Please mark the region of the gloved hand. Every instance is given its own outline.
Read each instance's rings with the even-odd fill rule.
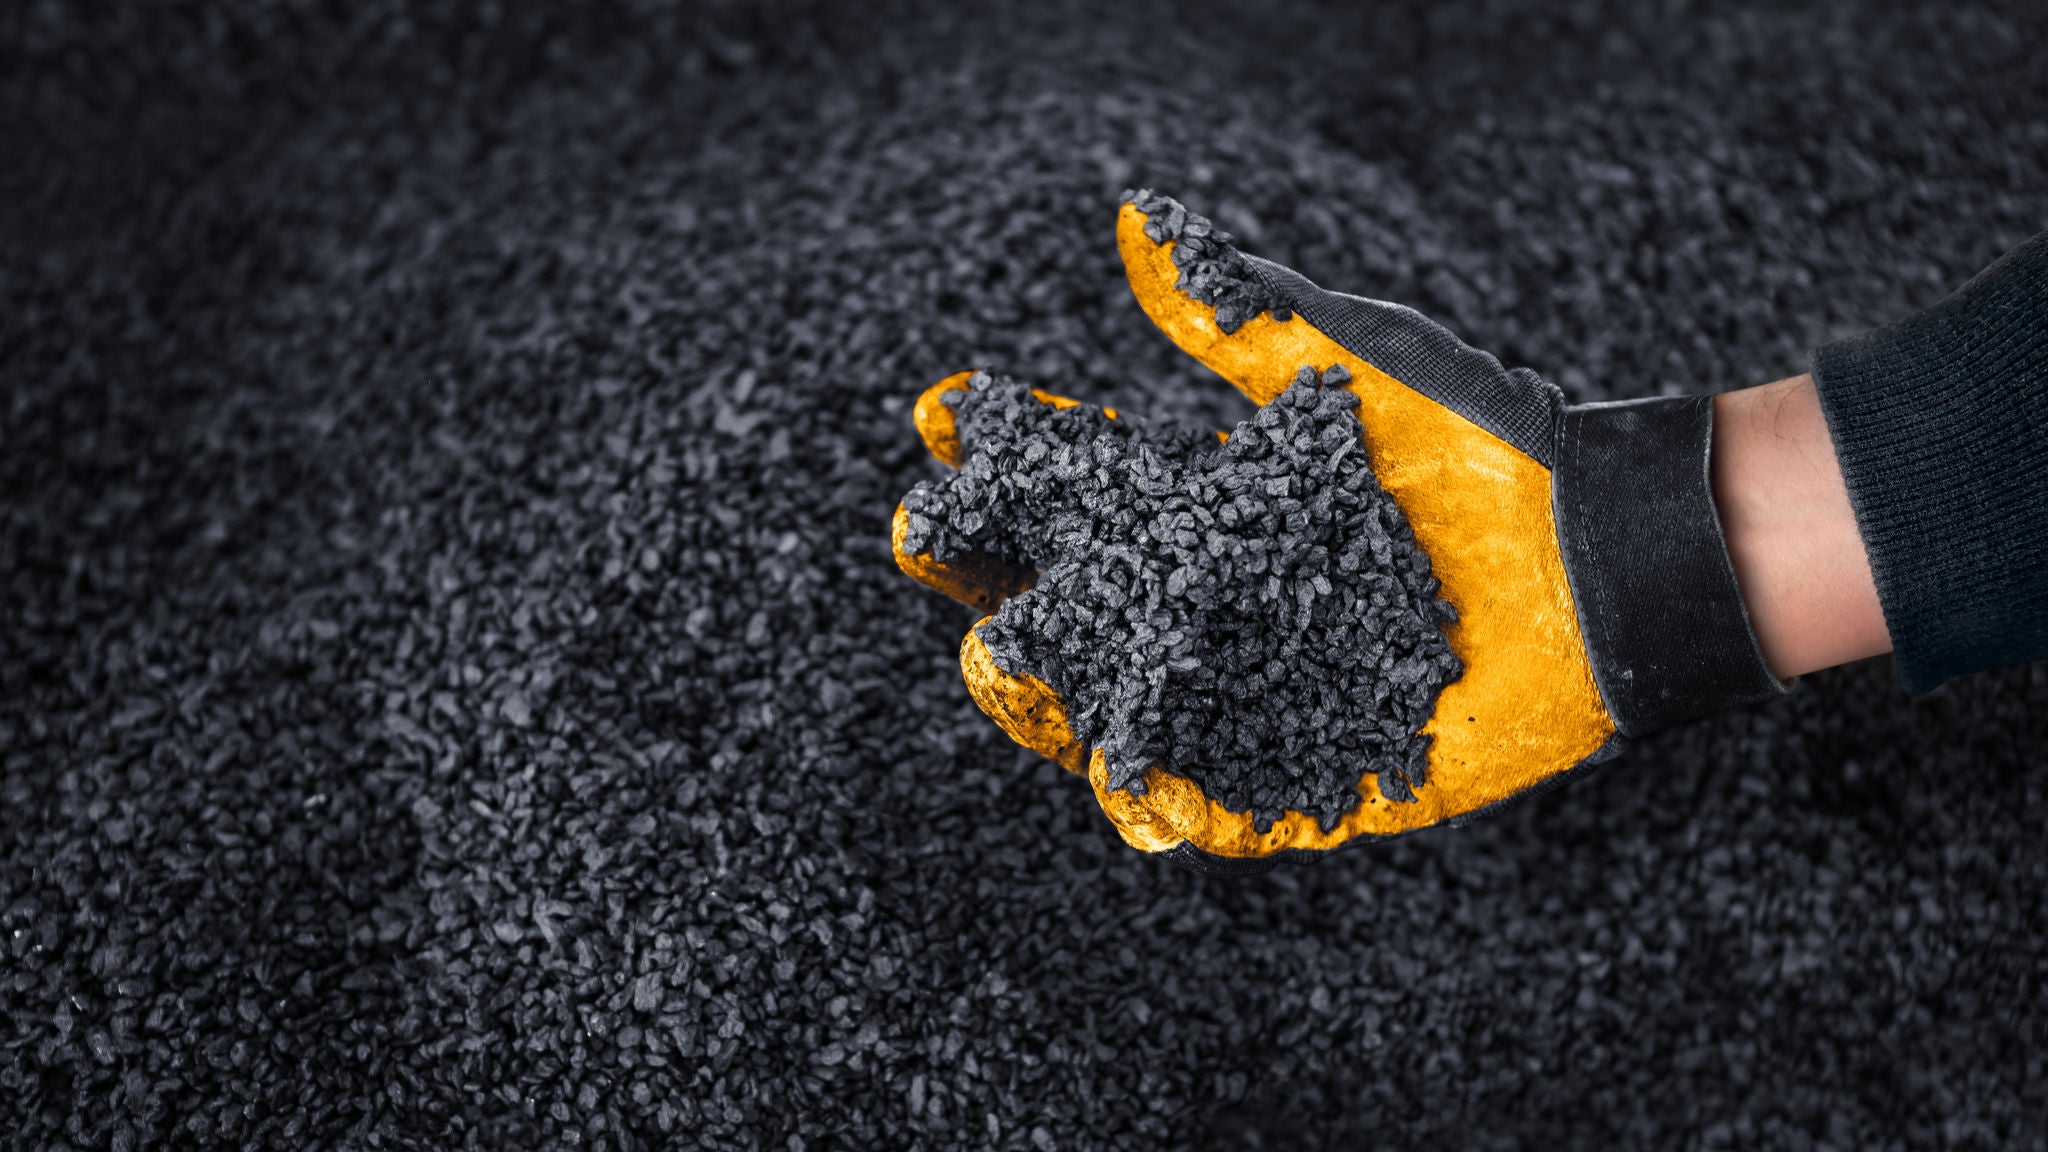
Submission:
[[[1404,513],[1458,617],[1444,631],[1465,672],[1443,689],[1423,733],[1432,737],[1425,780],[1407,801],[1385,799],[1369,773],[1358,782],[1365,799],[1330,829],[1292,811],[1261,833],[1249,814],[1227,811],[1187,779],[1153,768],[1142,794],[1110,789],[1101,758],[1076,741],[1060,699],[1040,680],[1003,671],[971,628],[960,652],[966,682],[977,703],[1015,740],[1090,778],[1101,806],[1130,845],[1212,871],[1253,871],[1278,858],[1476,817],[1616,754],[1625,738],[1784,692],[1754,641],[1712,500],[1707,463],[1714,410],[1709,396],[1566,406],[1558,389],[1527,369],[1509,369],[1408,307],[1325,291],[1290,269],[1238,253],[1209,223],[1166,198],[1137,192],[1120,209],[1117,238],[1131,288],[1146,314],[1176,344],[1262,405],[1283,392],[1303,365],[1348,369],[1372,469]],[[899,506],[893,531],[899,566],[921,582],[985,612],[1029,585],[1034,574],[993,560],[940,562],[903,552],[907,515]],[[944,392],[966,386],[964,372],[927,389],[914,408],[918,431],[937,458],[957,467],[963,452]]]

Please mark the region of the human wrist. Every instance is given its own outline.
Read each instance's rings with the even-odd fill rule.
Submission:
[[[1759,647],[1774,674],[1790,677],[1892,650],[1864,546],[1812,379],[1804,375],[1716,396],[1710,470],[1714,499],[1728,550]]]

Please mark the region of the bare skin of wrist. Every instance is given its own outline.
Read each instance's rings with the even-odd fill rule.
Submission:
[[[1892,649],[1868,561],[1812,379],[1805,374],[1763,386],[1716,395],[1710,473],[1714,496],[1738,582],[1765,660],[1777,676],[1788,677],[1888,652]]]

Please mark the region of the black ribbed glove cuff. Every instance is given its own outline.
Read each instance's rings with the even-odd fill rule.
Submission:
[[[1633,736],[1781,694],[1787,689],[1766,667],[1748,619],[1712,498],[1709,465],[1713,418],[1712,397],[1699,396],[1577,406],[1560,414],[1552,497],[1565,564],[1595,679],[1610,713],[1623,734]]]

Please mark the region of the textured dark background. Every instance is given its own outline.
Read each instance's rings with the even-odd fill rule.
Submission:
[[[2048,669],[1989,673],[1909,701],[1882,662],[1814,677],[1786,702],[1657,737],[1596,777],[1496,820],[1236,882],[1196,878],[1122,848],[1080,785],[1010,746],[967,701],[953,659],[967,616],[894,572],[884,532],[896,496],[930,470],[908,425],[908,399],[935,376],[983,362],[1095,400],[1222,420],[1243,406],[1148,328],[1121,283],[1110,228],[1122,187],[1154,184],[1327,285],[1409,301],[1583,399],[1736,386],[1799,371],[1806,346],[1918,308],[2048,220],[2048,8],[1438,3],[1422,14],[1187,4],[1033,5],[973,15],[890,6],[593,10],[388,2],[3,6],[0,32],[0,1118],[16,1146],[893,1148],[1322,1147],[2038,1147],[2047,1137]]]

